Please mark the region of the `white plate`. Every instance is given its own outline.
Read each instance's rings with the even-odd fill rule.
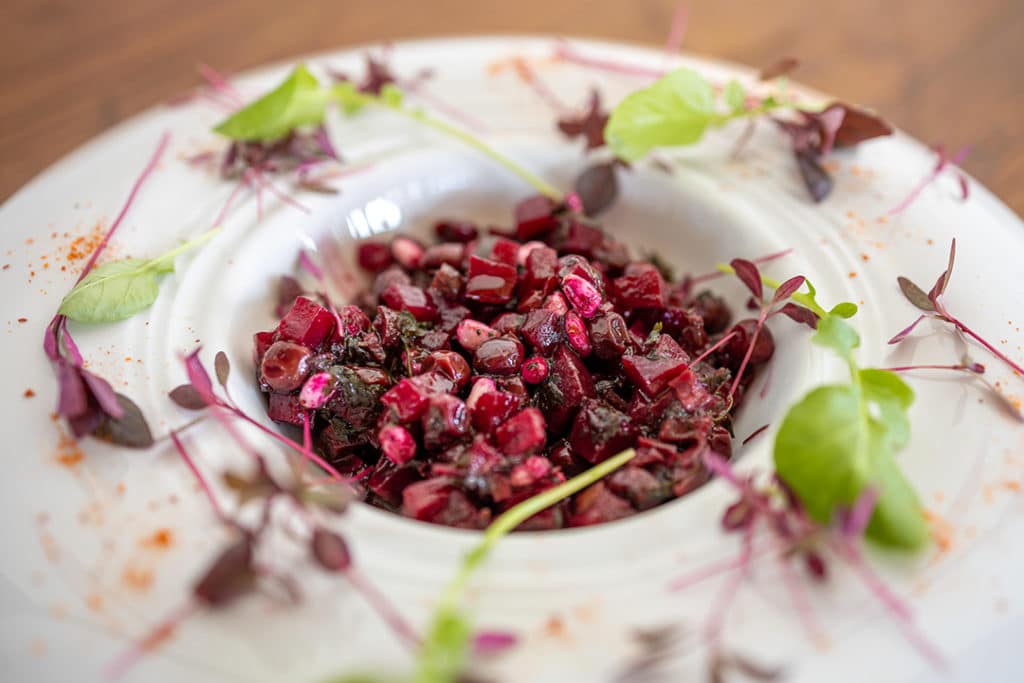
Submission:
[[[86,145],[32,182],[0,209],[2,308],[8,330],[0,370],[4,379],[5,475],[0,480],[5,549],[0,565],[0,646],[7,680],[100,681],[104,665],[184,599],[193,579],[225,538],[182,463],[167,445],[144,453],[113,450],[90,440],[78,465],[59,464],[54,377],[40,346],[43,329],[84,261],[67,262],[67,243],[113,217],[163,130],[173,134],[170,152],[142,192],[114,242],[113,255],[154,255],[209,225],[232,187],[182,162],[182,157],[221,143],[208,131],[223,113],[205,104],[151,110]],[[718,261],[794,247],[794,254],[765,268],[774,275],[804,274],[817,284],[822,302],[861,302],[862,365],[956,361],[962,348],[944,328],[924,324],[913,340],[894,350],[884,342],[916,315],[894,286],[898,273],[926,283],[944,267],[950,237],[958,237],[959,255],[947,305],[1012,356],[1022,359],[1019,303],[1024,297],[1024,224],[976,182],[966,203],[957,200],[953,181],[934,183],[906,213],[879,221],[933,165],[929,151],[901,133],[836,155],[836,191],[822,206],[809,203],[786,145],[776,131],[762,125],[740,161],[728,159],[738,129],[726,128],[695,148],[665,155],[678,167],[673,176],[642,167],[627,175],[622,199],[601,221],[638,251],[655,249],[684,270],[705,271]],[[1022,431],[970,383],[914,375],[913,441],[900,460],[930,511],[949,522],[950,547],[912,560],[872,555],[886,581],[911,604],[922,630],[950,661],[947,671],[931,669],[855,579],[840,572],[810,594],[828,644],[809,642],[771,564],[761,565],[737,596],[726,631],[727,646],[785,669],[790,681],[972,680],[981,666],[987,680],[1019,680],[1014,648],[1024,635],[1024,597],[1016,587],[1024,566],[1020,488]],[[368,171],[342,179],[340,196],[301,196],[309,215],[271,200],[259,221],[252,197],[228,220],[224,233],[180,264],[151,310],[125,323],[73,330],[91,366],[138,402],[159,435],[189,418],[164,398],[185,377],[178,357],[201,342],[207,362],[221,348],[233,359],[232,391],[255,416],[263,411],[251,383],[250,334],[273,323],[270,302],[275,275],[293,271],[299,249],[387,230],[424,231],[431,217],[456,214],[508,223],[511,204],[529,190],[493,164],[420,128],[383,116],[332,125],[349,161],[400,150]],[[474,583],[472,610],[480,625],[517,631],[524,641],[487,669],[507,681],[612,681],[635,650],[634,629],[681,623],[695,644],[717,593],[716,581],[681,593],[667,593],[667,583],[690,568],[736,553],[738,540],[719,531],[718,519],[732,492],[715,482],[687,498],[599,528],[515,536],[503,542]],[[352,669],[407,670],[408,658],[350,587],[309,573],[305,602],[295,608],[256,598],[223,613],[195,616],[128,674],[127,681],[311,680]],[[551,38],[482,38],[404,43],[393,47],[393,66],[401,74],[432,67],[431,93],[487,122],[492,143],[565,188],[584,163],[578,147],[554,133],[552,110],[509,71],[491,75],[488,65],[515,54],[550,55]],[[343,523],[359,564],[416,625],[423,625],[439,589],[477,535],[412,522],[358,505]],[[747,404],[736,423],[739,436],[779,419],[787,404],[842,371],[794,325],[782,323],[765,399]],[[568,102],[581,103],[596,84],[610,103],[646,81],[566,64],[539,66],[543,79]],[[204,425],[186,439],[205,471],[213,477],[238,458],[215,427]],[[635,47],[580,41],[574,44],[586,54],[656,67],[668,65],[664,54]],[[773,429],[744,448],[740,469],[764,469],[770,461]],[[268,68],[237,81],[252,96],[276,84],[291,64]],[[309,58],[310,65],[362,72],[361,50]],[[718,80],[752,77],[750,71],[695,58],[679,59]],[[1024,394],[1024,383],[976,348],[971,351],[1012,394]],[[672,680],[702,675],[702,652],[675,660]],[[742,304],[740,287],[722,279],[715,286]],[[172,534],[167,549],[144,542],[162,529]]]

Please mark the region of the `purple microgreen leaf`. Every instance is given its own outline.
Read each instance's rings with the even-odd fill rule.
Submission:
[[[104,413],[114,418],[121,418],[124,414],[123,408],[117,394],[106,380],[84,369],[79,369],[89,391]]]
[[[783,76],[787,75],[797,68],[800,63],[798,59],[791,57],[784,57],[762,68],[759,74],[758,79],[762,81],[768,81]]]
[[[204,400],[195,388],[190,384],[183,384],[173,389],[168,395],[171,400],[180,407],[189,410],[200,410],[206,408],[208,404]]]
[[[199,357],[200,349],[198,348],[185,358],[185,365],[188,378],[190,383],[197,392],[200,397],[208,404],[214,404],[218,402],[213,392],[212,382]]]
[[[155,443],[149,426],[139,407],[129,397],[119,394],[115,394],[120,414],[117,418],[107,411],[93,433],[94,437],[108,442],[115,445],[139,449],[145,449],[150,447]]]
[[[563,117],[557,121],[557,128],[568,138],[582,137],[585,141],[585,150],[588,151],[605,146],[604,132],[609,118],[608,112],[602,110],[600,94],[595,88],[591,92],[587,110],[581,115]]]
[[[48,358],[52,361],[57,361],[60,357],[57,338],[58,334],[58,330],[62,327],[64,320],[63,316],[56,315],[53,319],[47,326],[44,335],[43,348]]]
[[[788,302],[778,311],[798,323],[804,324],[812,329],[817,329],[819,317],[812,311],[804,307],[791,302]]]
[[[212,608],[224,607],[255,589],[257,575],[253,563],[254,550],[252,540],[249,536],[245,536],[232,544],[220,554],[193,588],[193,594],[202,603]]]
[[[805,117],[816,125],[818,132],[817,145],[815,151],[820,155],[826,155],[831,152],[837,135],[844,123],[846,115],[846,110],[842,105],[833,104],[818,113],[812,114],[804,113]]]
[[[104,418],[103,412],[96,406],[94,402],[90,402],[85,411],[79,415],[66,417],[67,421],[72,431],[73,436],[77,439],[93,434]]]
[[[215,372],[219,384],[225,388],[230,374],[230,362],[225,352],[219,350],[215,356]]]
[[[782,283],[776,290],[772,300],[773,305],[781,302],[787,299],[799,290],[803,285],[806,279],[803,275],[799,275],[791,278]]]
[[[311,540],[311,551],[314,558],[321,567],[330,572],[342,572],[351,567],[352,559],[347,545],[342,537],[334,532],[318,526],[314,531]]]
[[[736,258],[732,260],[730,264],[734,270],[736,275],[751,292],[758,301],[763,300],[763,286],[758,268],[754,263],[745,259]]]
[[[921,321],[925,319],[926,315],[921,315],[905,328],[892,337],[887,343],[891,345],[898,344],[911,334],[915,328]]]
[[[952,274],[955,260],[956,250],[956,239],[952,238],[951,245],[949,253],[947,269],[943,275],[942,283],[936,295],[941,295],[945,292]]]
[[[816,154],[805,150],[796,150],[795,155],[799,169],[806,188],[815,202],[821,202],[831,193],[833,185],[831,176],[820,163]]]
[[[71,418],[84,414],[89,409],[89,394],[79,368],[63,358],[59,358],[56,362],[56,370],[59,393],[57,411],[62,417]]]
[[[899,286],[906,299],[913,305],[921,310],[929,312],[934,312],[935,308],[930,294],[926,294],[922,289],[906,277],[900,276],[896,279]]]
[[[591,164],[580,175],[575,182],[575,191],[582,202],[584,214],[591,217],[599,214],[613,204],[618,195],[618,182],[614,162]]]
[[[834,147],[844,147],[853,146],[870,139],[891,135],[894,129],[881,118],[864,110],[842,103],[835,103],[831,107],[842,107],[844,111],[842,122],[835,134]]]
[[[498,631],[489,630],[485,631],[479,631],[474,635],[473,642],[473,649],[475,654],[482,656],[491,656],[508,650],[518,644],[520,638],[514,633],[503,631]]]

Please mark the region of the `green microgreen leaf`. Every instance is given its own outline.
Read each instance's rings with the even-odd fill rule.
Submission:
[[[91,323],[104,323],[126,319],[152,305],[158,295],[160,276],[174,271],[174,260],[180,254],[203,243],[214,235],[217,231],[209,231],[202,236],[153,259],[128,258],[108,263],[94,269],[65,296],[58,310],[60,314],[78,322]]]
[[[825,315],[819,322],[816,334],[812,337],[812,341],[816,344],[830,348],[845,360],[852,362],[852,351],[860,345],[860,338],[856,331],[839,317],[832,315]]]
[[[322,88],[316,78],[304,65],[299,64],[279,86],[237,112],[216,126],[215,131],[233,140],[268,141],[279,139],[298,127],[318,124],[324,119],[327,105],[331,100],[331,90]]]
[[[746,90],[738,80],[731,80],[727,85],[723,96],[725,101],[731,112],[738,114],[743,112],[745,108],[746,98]]]
[[[634,449],[627,449],[584,472],[556,486],[546,490],[514,506],[495,519],[485,531],[483,540],[467,554],[456,575],[446,588],[427,634],[420,648],[414,682],[419,683],[451,683],[457,679],[468,659],[473,628],[470,621],[459,611],[467,585],[474,572],[487,558],[499,541],[528,519],[598,481],[621,467],[636,456]]]

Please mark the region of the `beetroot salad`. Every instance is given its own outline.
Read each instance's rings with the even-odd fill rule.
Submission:
[[[434,226],[438,242],[429,246],[402,235],[387,243],[365,242],[357,246],[358,265],[372,275],[372,284],[349,305],[334,307],[322,294],[297,295],[276,329],[254,335],[259,386],[269,396],[268,415],[277,422],[310,428],[315,449],[342,472],[359,481],[366,503],[416,519],[451,526],[479,529],[504,510],[629,447],[638,453],[627,467],[529,520],[519,528],[536,530],[591,525],[626,517],[689,493],[709,479],[701,454],[710,449],[725,459],[731,456],[731,420],[757,367],[769,361],[775,347],[765,327],[749,354],[753,319],[730,325],[731,313],[722,299],[707,291],[694,292],[688,279],[676,281],[660,263],[632,258],[625,246],[585,219],[538,195],[515,206],[513,230],[483,229],[464,221],[441,221]]]

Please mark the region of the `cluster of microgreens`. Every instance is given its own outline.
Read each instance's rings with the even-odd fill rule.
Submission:
[[[859,554],[860,536],[909,550],[923,545],[928,534],[918,500],[896,464],[895,453],[909,441],[908,409],[914,394],[892,371],[858,368],[853,354],[860,337],[843,319],[854,315],[857,306],[845,302],[827,311],[816,302],[814,286],[800,275],[779,283],[761,274],[754,262],[736,258],[719,272],[735,274],[753,295],[760,314],[748,337],[746,355],[729,391],[732,397],[767,320],[780,312],[817,330],[812,340],[835,351],[849,366],[850,382],[818,387],[787,411],[774,443],[775,473],[764,482],[737,473],[708,447],[701,456],[707,468],[738,490],[739,498],[722,516],[725,529],[743,534],[739,559],[674,583],[676,590],[721,571],[737,572],[723,590],[725,603],[705,629],[713,648],[712,677],[732,667],[756,676],[757,668],[721,651],[718,640],[726,605],[755,558],[771,553],[781,560],[791,593],[805,618],[811,613],[786,560],[798,558],[816,581],[826,578],[825,550],[831,551],[851,566],[924,648],[909,627],[909,613],[873,575]],[[577,186],[584,199],[563,193],[460,129],[404,104],[393,74],[371,60],[367,80],[358,86],[345,79],[325,87],[300,64],[279,87],[234,113],[214,130],[232,140],[225,175],[281,169],[282,157],[305,164],[295,146],[316,142],[314,157],[339,158],[325,137],[318,141],[328,105],[335,103],[349,114],[368,106],[389,110],[447,134],[505,166],[544,195],[573,209],[597,213],[615,198],[614,171],[660,147],[695,143],[709,128],[790,107],[799,120],[775,120],[788,134],[813,198],[822,199],[832,185],[818,161],[832,149],[891,132],[887,125],[869,114],[838,103],[812,113],[775,97],[756,98],[735,81],[722,89],[724,110],[710,82],[687,68],[666,73],[653,85],[629,96],[608,116],[595,92],[582,116],[562,116],[558,127],[567,136],[584,138],[589,151],[607,144],[615,159],[587,170]],[[322,515],[341,513],[352,496],[350,482],[313,451],[307,415],[301,445],[243,413],[227,392],[228,358],[218,353],[214,367],[225,397],[218,396],[196,352],[184,359],[189,383],[173,390],[169,396],[183,409],[207,409],[253,458],[253,473],[224,475],[224,484],[238,495],[238,507],[261,501],[255,525],[226,513],[176,431],[169,435],[180,456],[198,479],[217,515],[236,535],[195,585],[188,609],[180,610],[115,667],[118,671],[196,607],[221,608],[269,583],[293,595],[295,583],[287,572],[261,564],[258,552],[281,504],[303,521],[310,557],[325,570],[347,576],[403,640],[417,650],[415,682],[454,682],[463,672],[474,644],[473,630],[461,607],[467,583],[500,539],[535,514],[594,483],[631,460],[635,454],[628,450],[508,510],[494,521],[444,593],[425,637],[421,640],[355,570],[344,538],[327,527]],[[67,418],[76,436],[91,434],[124,445],[146,447],[154,441],[138,408],[87,369],[66,327],[67,319],[96,323],[124,319],[148,307],[156,299],[159,275],[172,271],[175,256],[212,236],[212,231],[154,260],[130,259],[93,267],[166,145],[166,137],[47,331],[44,347],[56,370],[60,387],[59,414]],[[1020,374],[1021,369],[950,314],[941,300],[952,269],[951,265],[928,294],[902,277],[899,283],[909,301],[926,313],[892,340],[898,343],[926,316],[942,320],[976,339]],[[301,457],[286,485],[271,475],[263,456],[238,433],[233,420],[244,420]],[[499,649],[516,641],[507,633],[476,633],[476,651]],[[948,367],[981,374],[980,363]],[[775,77],[794,65],[786,62],[764,77]],[[757,533],[763,530],[771,537],[765,547]],[[765,284],[776,291],[768,299]]]

